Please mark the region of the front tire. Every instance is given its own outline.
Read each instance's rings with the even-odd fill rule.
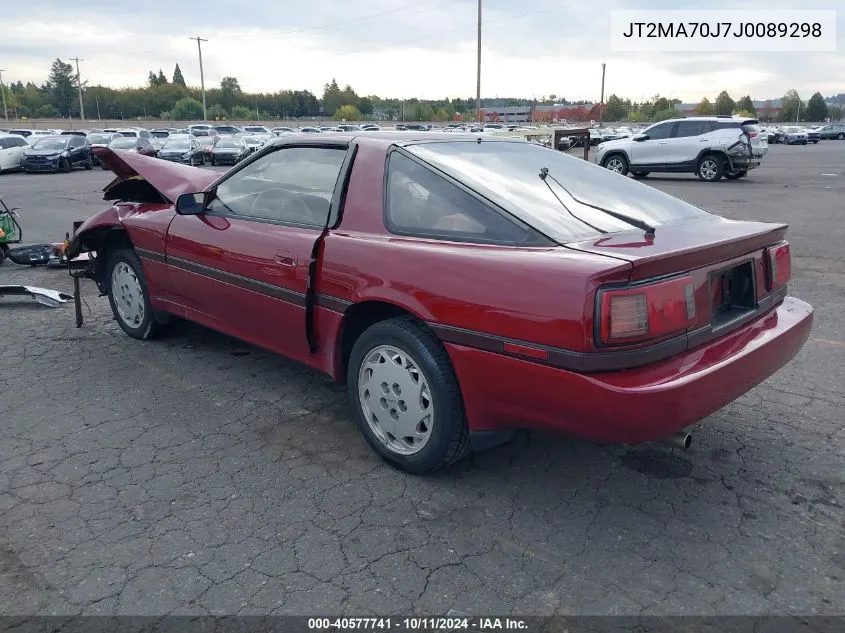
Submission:
[[[696,169],[697,177],[704,182],[715,182],[721,179],[725,171],[724,160],[715,154],[707,154],[700,159]]]
[[[643,171],[635,171],[631,173],[635,179],[643,179],[647,177],[650,173],[651,172]]]
[[[109,300],[115,319],[126,334],[141,341],[155,337],[158,327],[151,304],[141,262],[134,250],[130,248],[119,248],[111,254],[107,267],[108,293]]]
[[[348,390],[356,424],[372,448],[393,467],[412,474],[426,474],[459,460],[470,451],[469,433],[459,385],[448,354],[436,336],[426,327],[410,317],[402,317],[379,322],[366,329],[353,346],[348,367]]]
[[[736,180],[743,177],[747,175],[747,169],[742,171],[734,172],[724,174],[724,177],[729,180]]]
[[[94,166],[93,159],[90,155],[87,161],[84,166],[86,170],[92,170]]]
[[[836,138],[838,139],[836,140],[845,140],[845,133],[839,133]]]
[[[72,166],[70,161],[67,157],[60,160],[59,169],[62,173],[70,173],[72,170]]]
[[[624,176],[629,172],[629,165],[627,160],[623,154],[611,154],[602,161],[602,166],[609,170]]]

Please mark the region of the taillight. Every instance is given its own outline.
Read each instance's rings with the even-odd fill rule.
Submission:
[[[769,269],[769,290],[775,290],[784,286],[791,280],[791,259],[790,246],[788,242],[783,242],[767,249]]]
[[[606,289],[600,291],[599,335],[601,343],[616,344],[658,338],[685,331],[695,319],[695,306],[692,277],[685,276],[669,280],[630,288]]]

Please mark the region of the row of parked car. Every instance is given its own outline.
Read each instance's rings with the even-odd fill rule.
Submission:
[[[779,126],[766,128],[762,131],[767,137],[770,144],[780,143],[785,144],[800,144],[805,145],[809,143],[815,144],[822,140],[845,140],[845,123],[833,123],[822,126],[804,127],[795,125]]]
[[[235,164],[259,149],[278,134],[262,126],[249,126],[242,128],[231,126],[200,126],[185,128],[163,128],[150,130],[137,127],[113,129],[75,130],[47,130],[13,129],[0,131],[0,171],[19,170],[26,172],[68,172],[75,168],[91,169],[99,163],[93,149],[97,147],[107,147],[191,165],[215,164]]]

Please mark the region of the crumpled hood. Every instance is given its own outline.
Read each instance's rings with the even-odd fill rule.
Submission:
[[[95,148],[94,152],[100,160],[116,174],[117,178],[107,185],[103,191],[107,191],[123,180],[140,177],[154,187],[172,203],[183,193],[192,193],[204,191],[221,177],[221,173],[165,161],[133,152],[128,152],[106,148]]]
[[[29,156],[57,156],[67,149],[29,149],[24,151],[24,155]]]

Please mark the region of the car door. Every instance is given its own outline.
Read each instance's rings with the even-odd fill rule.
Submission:
[[[349,144],[336,142],[285,146],[264,154],[228,175],[206,197],[205,211],[197,215],[177,215],[170,226],[166,245],[171,287],[186,308],[188,317],[237,337],[298,360],[308,359],[310,351],[305,332],[305,296],[312,252],[326,225],[333,204],[339,203],[341,174],[348,170]]]
[[[667,159],[669,138],[675,125],[674,121],[655,124],[644,132],[648,138],[644,140],[634,141],[631,148],[631,165],[660,165],[665,163]]]
[[[13,139],[9,137],[0,138],[0,170],[4,170],[11,169],[13,165],[16,145],[13,144]]]
[[[699,120],[679,121],[675,126],[666,146],[666,163],[679,166],[692,163],[696,160],[700,151],[707,148],[712,141],[712,135],[713,129],[710,122]]]

